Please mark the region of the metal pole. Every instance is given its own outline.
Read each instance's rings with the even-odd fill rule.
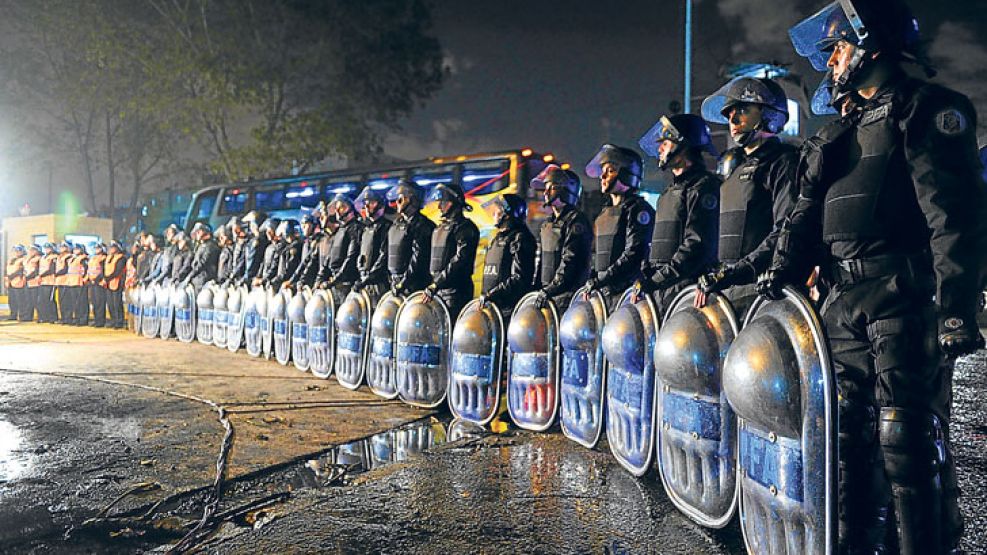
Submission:
[[[692,40],[692,0],[685,0],[686,4],[685,20],[684,75],[684,100],[683,105],[684,109],[684,113],[691,113],[691,62]]]

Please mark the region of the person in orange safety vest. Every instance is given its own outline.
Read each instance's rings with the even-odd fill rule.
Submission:
[[[39,275],[40,283],[37,293],[37,303],[38,319],[39,323],[54,323],[57,318],[57,308],[55,304],[54,294],[55,282],[55,272],[58,255],[55,251],[55,245],[51,243],[45,243],[43,247],[44,254],[41,258],[39,265]]]
[[[59,253],[56,259],[55,272],[55,283],[56,289],[58,322],[64,324],[69,324],[70,305],[67,301],[66,294],[71,296],[71,292],[67,290],[67,275],[69,259],[72,257],[72,247],[70,243],[66,242],[62,242],[59,246]]]
[[[69,311],[69,325],[82,326],[87,324],[88,320],[89,304],[84,285],[87,273],[88,256],[84,245],[76,243],[73,247],[73,253],[68,262],[66,288],[71,292],[67,300]]]
[[[31,322],[34,320],[37,303],[38,289],[40,285],[39,269],[41,258],[41,248],[36,245],[31,245],[24,263],[24,277],[26,281],[26,285],[25,292],[22,298],[19,313],[19,320],[23,322]]]
[[[106,244],[99,243],[94,246],[94,254],[89,257],[86,281],[86,288],[88,292],[88,300],[87,307],[91,306],[93,318],[91,325],[98,328],[106,327],[106,295],[104,271],[104,265],[106,257]]]
[[[131,265],[123,253],[124,249],[120,243],[114,241],[110,243],[104,265],[104,276],[106,301],[110,316],[109,328],[121,329],[126,327],[122,297],[125,275],[129,273]]]
[[[7,319],[10,320],[17,320],[20,312],[20,305],[24,292],[25,285],[24,270],[24,264],[26,256],[26,251],[23,245],[17,245],[12,248],[10,257],[7,262],[4,278],[4,284],[8,294],[8,305],[10,309],[10,314]]]

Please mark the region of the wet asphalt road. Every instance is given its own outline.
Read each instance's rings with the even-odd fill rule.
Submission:
[[[503,553],[744,553],[737,523],[715,532],[695,525],[671,506],[655,473],[636,480],[615,463],[604,442],[592,452],[564,439],[557,429],[543,435],[509,430],[499,434],[463,432],[445,417],[392,405],[340,405],[348,399],[371,404],[372,397],[342,390],[336,383],[309,379],[296,370],[207,347],[139,339],[125,333],[83,329],[71,342],[3,325],[0,338],[0,552],[138,552],[165,548],[183,536],[201,516],[223,434],[214,410],[200,402],[97,378],[184,391],[234,407],[266,400],[327,405],[292,411],[253,406],[255,413],[234,415],[235,440],[224,496],[197,549],[221,553],[320,552]],[[954,439],[967,525],[964,547],[971,553],[987,551],[987,519],[982,512],[987,496],[987,420],[984,399],[987,352],[960,361],[955,378]],[[223,360],[231,378],[174,374],[191,348],[197,360]],[[134,360],[117,366],[80,363],[80,355],[147,351],[139,361],[146,372],[133,373]],[[402,414],[400,418],[386,417],[381,412]],[[159,366],[163,374],[148,377]]]

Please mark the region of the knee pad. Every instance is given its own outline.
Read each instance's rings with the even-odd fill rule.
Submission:
[[[904,485],[920,485],[938,476],[941,463],[941,425],[938,417],[927,411],[897,407],[886,407],[881,409],[879,428],[880,441],[885,460],[885,469],[889,479],[892,483]]]

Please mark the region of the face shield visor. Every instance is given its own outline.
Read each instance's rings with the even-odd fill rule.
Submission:
[[[838,41],[844,40],[856,46],[862,46],[868,34],[858,13],[851,0],[838,0],[827,5],[818,12],[795,25],[788,31],[791,41],[797,53],[808,60],[816,71],[826,72],[829,52]]]

